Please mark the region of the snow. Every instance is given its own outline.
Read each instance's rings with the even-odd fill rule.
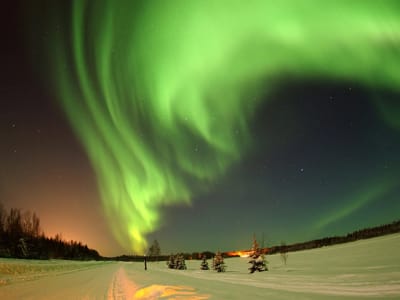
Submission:
[[[188,270],[175,270],[167,268],[165,262],[156,262],[148,263],[148,270],[144,271],[144,263],[120,262],[83,262],[56,260],[40,261],[0,259],[0,299],[197,299],[358,299],[362,298],[387,299],[400,299],[400,233],[367,240],[299,252],[288,253],[287,266],[283,264],[279,254],[266,257],[269,263],[269,271],[251,274],[248,273],[248,258],[236,258],[224,259],[228,270],[224,273],[218,273],[211,270],[200,270],[201,260],[186,261]]]

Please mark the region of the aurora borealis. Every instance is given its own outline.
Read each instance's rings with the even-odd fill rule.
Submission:
[[[43,2],[48,9],[35,14],[23,22],[30,38],[39,32],[47,32],[46,39],[39,43],[33,38],[31,57],[38,73],[65,112],[91,163],[99,192],[98,206],[102,202],[103,210],[114,237],[125,251],[144,253],[148,239],[156,238],[169,249],[176,247],[192,250],[205,248],[229,250],[246,246],[244,241],[255,232],[265,232],[270,241],[297,241],[329,234],[342,234],[352,230],[398,219],[400,207],[398,203],[400,164],[397,153],[400,149],[400,72],[400,6],[397,1],[279,1],[175,1],[72,1],[67,5]],[[32,26],[39,14],[45,21]]]

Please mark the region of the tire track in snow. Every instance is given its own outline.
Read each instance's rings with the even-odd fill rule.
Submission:
[[[233,275],[205,276],[203,272],[180,272],[176,275],[190,277],[202,280],[217,281],[227,284],[250,286],[267,289],[298,293],[305,293],[328,296],[359,297],[392,297],[400,294],[400,283],[397,279],[386,283],[365,282],[353,283],[344,281],[339,283],[335,282],[331,282],[331,278],[324,278],[321,280],[314,276],[280,276],[269,276],[267,282],[264,277],[258,278],[256,277],[251,279]],[[171,273],[171,270],[164,270],[160,269],[159,272]]]
[[[129,280],[123,267],[120,267],[116,273],[114,274],[113,279],[109,287],[107,295],[107,300],[122,300],[133,299],[133,297],[137,289],[137,287],[133,281]]]

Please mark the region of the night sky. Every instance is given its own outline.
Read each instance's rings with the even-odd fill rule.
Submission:
[[[61,233],[66,240],[78,240],[106,255],[142,253],[153,239],[158,239],[163,253],[246,249],[250,247],[253,233],[260,239],[264,236],[266,246],[303,241],[330,235],[342,235],[355,230],[398,220],[400,215],[400,35],[400,6],[394,1],[338,1],[330,6],[315,3],[283,0],[279,5],[264,1],[254,1],[246,5],[239,1],[168,1],[137,2],[129,1],[78,1],[62,4],[52,1],[17,1],[4,6],[1,13],[0,134],[0,201],[8,208],[14,207],[37,212],[46,235]]]

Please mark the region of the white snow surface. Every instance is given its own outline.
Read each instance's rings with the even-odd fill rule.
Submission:
[[[143,263],[121,262],[82,262],[58,260],[43,261],[6,259],[0,259],[0,299],[196,299],[358,299],[362,298],[383,299],[400,299],[400,233],[381,237],[317,249],[289,253],[286,267],[282,261],[279,254],[267,256],[269,271],[251,274],[248,273],[248,258],[234,258],[226,259],[227,271],[223,273],[217,273],[211,270],[201,271],[199,260],[186,261],[188,270],[172,270],[167,268],[165,262],[150,262],[146,272]]]

